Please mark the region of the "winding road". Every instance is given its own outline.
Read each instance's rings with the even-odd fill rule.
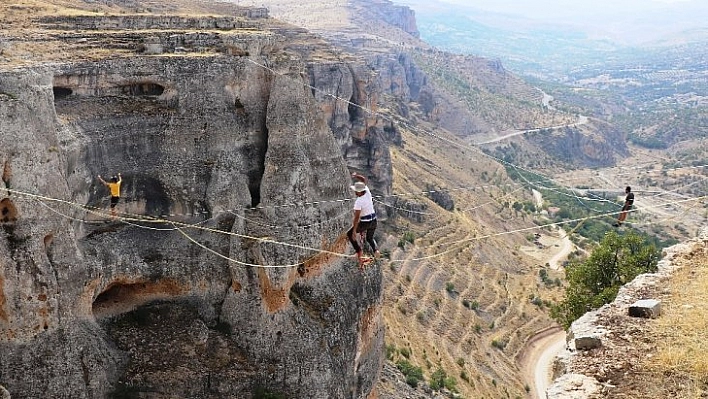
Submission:
[[[518,361],[531,388],[532,397],[536,399],[546,399],[545,393],[552,381],[553,359],[566,345],[566,335],[562,328],[556,325],[537,332],[527,343],[518,357]],[[550,268],[557,271],[561,268],[560,264],[575,248],[565,231],[559,227],[559,233],[562,245],[559,251],[552,255],[548,261]],[[538,190],[532,190],[533,198],[540,209],[543,205],[543,196]]]
[[[517,136],[533,132],[539,132],[545,129],[556,129],[568,127],[576,127],[581,125],[588,124],[589,118],[583,115],[578,115],[578,122],[571,124],[561,125],[517,131],[492,139],[486,141],[475,143],[477,145],[489,144],[498,142]],[[542,94],[542,105],[550,110],[557,110],[550,103],[554,98],[550,95],[537,88]]]
[[[556,355],[564,349],[566,342],[566,332],[559,328],[554,333],[544,337],[535,342],[538,347],[536,355],[531,364],[536,366],[533,372],[533,389],[535,399],[546,399],[546,391],[552,382],[553,366],[553,361]]]
[[[583,115],[579,115],[576,123],[545,127],[543,128],[537,128],[525,130],[517,131],[489,140],[481,142],[476,143],[476,145],[480,145],[489,144],[502,141],[513,137],[533,132],[539,132],[546,129],[558,129],[568,127],[576,127],[588,123],[589,118]]]

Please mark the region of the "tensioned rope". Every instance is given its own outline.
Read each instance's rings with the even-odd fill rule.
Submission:
[[[571,192],[573,197],[578,201],[582,203],[582,199],[578,196],[572,188],[565,187],[563,184],[559,184],[556,180],[536,172],[504,160],[487,153],[476,147],[462,144],[436,134],[417,127],[399,117],[390,117],[379,112],[374,111],[336,95],[331,93],[328,93],[310,84],[302,81],[298,81],[293,78],[278,72],[273,69],[247,57],[247,61],[276,75],[296,82],[314,91],[320,92],[324,95],[358,108],[370,115],[375,115],[391,122],[406,126],[413,131],[420,132],[445,142],[459,148],[473,150],[497,162],[514,168],[519,169],[538,177],[555,183]],[[613,201],[602,199],[591,199],[586,197],[585,199],[589,201],[591,200],[605,202],[611,202]],[[539,187],[542,189],[556,191],[555,189],[544,187]],[[529,179],[524,179],[529,183]]]
[[[183,232],[181,228],[191,228],[220,234],[224,234],[253,240],[259,242],[276,244],[326,254],[347,258],[353,258],[354,256],[331,251],[282,242],[266,238],[252,236],[200,226],[193,225],[186,223],[162,219],[128,218],[124,216],[116,216],[115,219],[122,219],[136,221],[166,224],[171,224],[187,238],[194,243],[232,262],[246,266],[266,268],[287,268],[300,266],[303,262],[287,265],[260,265],[243,262],[230,258],[211,249],[198,242]],[[615,215],[621,212],[613,212],[600,215],[594,215],[582,218],[556,222],[546,224],[488,234],[456,241],[438,244],[433,246],[454,246],[479,240],[555,226]],[[15,189],[4,189],[22,196],[26,196],[32,199],[66,204],[84,209],[82,205],[68,201],[49,197],[37,194],[26,193]],[[415,261],[430,259],[441,256],[459,248],[454,247],[448,250],[435,254],[418,258],[390,261],[395,262]],[[656,207],[678,204],[693,201],[704,201],[708,196],[702,196],[693,198],[667,202],[655,205]],[[640,209],[631,209],[628,213],[640,211]],[[93,213],[102,214],[96,211],[86,210]],[[102,216],[114,217],[103,213]]]
[[[6,188],[6,191],[33,199],[64,204],[71,206],[108,219],[125,220],[135,222],[143,222],[161,224],[171,224],[176,227],[189,228],[215,233],[229,235],[262,243],[269,243],[299,249],[343,257],[353,257],[353,255],[348,255],[316,248],[295,244],[277,241],[266,237],[256,237],[234,232],[221,230],[213,228],[202,226],[160,218],[148,218],[143,215],[134,215],[126,213],[121,213],[115,217],[109,214],[91,209],[83,205],[69,201],[31,193],[24,192],[19,190]]]
[[[617,215],[621,211],[595,215],[580,218],[550,223],[528,227],[488,234],[456,241],[439,244],[432,246],[456,246],[467,243],[516,233],[526,232],[553,226],[559,226],[571,223],[581,223],[588,220]],[[422,257],[397,260],[392,260],[389,262],[401,263],[411,261],[416,261],[427,260],[442,256],[446,254],[460,249],[460,247],[455,247],[445,251]],[[671,205],[693,201],[702,201],[708,198],[708,195],[694,198],[675,201],[657,205],[662,206]],[[628,211],[628,213],[641,211],[641,209],[633,209]]]

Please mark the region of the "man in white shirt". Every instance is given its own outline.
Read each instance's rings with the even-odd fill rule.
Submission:
[[[356,239],[355,234],[365,232],[366,236],[366,242],[368,242],[374,252],[376,259],[380,255],[374,235],[377,225],[376,216],[371,193],[366,183],[367,180],[365,176],[353,172],[352,177],[358,181],[350,187],[356,194],[357,197],[354,204],[354,211],[352,228],[346,233],[356,253],[359,263],[359,268],[363,269],[366,260],[363,256],[363,250]]]

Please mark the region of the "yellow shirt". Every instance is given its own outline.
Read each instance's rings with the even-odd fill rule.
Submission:
[[[120,197],[120,187],[121,183],[120,181],[116,183],[107,183],[108,188],[109,186],[110,192],[112,197]]]

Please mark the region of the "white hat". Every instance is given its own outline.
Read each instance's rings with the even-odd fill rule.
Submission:
[[[351,189],[356,192],[362,192],[366,191],[366,184],[362,182],[356,182],[354,185],[350,186]]]

